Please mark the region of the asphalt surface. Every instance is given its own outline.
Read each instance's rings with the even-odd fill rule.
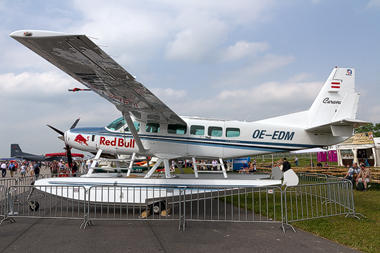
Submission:
[[[254,223],[246,222],[236,223],[230,222],[186,221],[186,231],[179,230],[179,220],[145,220],[123,221],[104,221],[96,220],[92,222],[92,226],[87,226],[85,230],[79,228],[84,219],[78,220],[43,218],[27,218],[15,217],[16,222],[4,221],[0,228],[0,252],[119,252],[235,252],[353,252],[357,251],[303,231],[297,229],[295,234],[290,227],[286,226],[286,234],[280,228],[280,224],[274,223]]]
[[[5,221],[0,228],[0,252],[123,252],[259,252],[357,252],[349,248],[300,230],[295,233],[289,228],[284,234],[277,224],[209,222],[187,222],[185,231],[178,231],[178,221],[150,221],[146,220],[132,221],[96,221],[84,230],[79,228],[81,220],[16,218],[16,223]]]

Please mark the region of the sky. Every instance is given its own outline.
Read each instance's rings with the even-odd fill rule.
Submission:
[[[63,131],[68,130],[77,117],[82,117],[77,127],[96,126],[105,126],[122,114],[109,102],[92,92],[71,93],[66,90],[76,87],[85,87],[10,37],[10,32],[27,29],[53,31],[87,35],[107,53],[179,115],[207,117],[232,120],[243,120],[252,121],[307,110],[335,66],[356,69],[356,91],[361,94],[357,118],[375,123],[380,122],[380,77],[380,34],[378,29],[380,22],[380,0],[237,0],[233,1],[217,0],[181,0],[102,1],[98,0],[39,0],[28,1],[1,0],[0,5],[0,105],[1,118],[0,131],[0,157],[10,157],[10,143],[18,143],[24,152],[42,154],[63,151],[64,144],[46,124],[51,125]]]

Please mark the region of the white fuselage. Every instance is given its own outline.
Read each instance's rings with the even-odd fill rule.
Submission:
[[[107,127],[101,128],[78,128],[69,130],[65,134],[65,141],[72,147],[83,151],[96,152],[101,149],[103,153],[116,154],[134,154],[146,156],[153,156],[168,155],[172,158],[220,158],[225,159],[270,153],[281,152],[325,146],[341,142],[348,137],[334,137],[328,133],[313,133],[305,131],[303,127],[281,125],[281,121],[276,125],[257,122],[248,122],[204,119],[192,117],[182,117],[188,126],[181,126],[161,124],[152,131],[152,126],[139,121],[138,133],[146,152],[141,154],[131,133],[123,130],[128,126],[122,123],[120,128],[111,130]]]

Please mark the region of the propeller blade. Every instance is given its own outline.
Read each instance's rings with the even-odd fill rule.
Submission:
[[[76,120],[70,128],[70,129],[74,129],[78,123],[81,117],[80,117],[77,119]]]
[[[68,163],[70,168],[72,168],[72,160],[71,149],[69,145],[66,145],[66,151]]]
[[[49,125],[46,125],[61,135],[64,136],[64,132],[62,132],[62,131],[55,128]]]

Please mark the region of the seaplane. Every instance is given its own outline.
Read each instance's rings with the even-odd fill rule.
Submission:
[[[34,30],[21,30],[13,32],[10,36],[75,79],[86,87],[111,103],[120,111],[122,116],[104,127],[73,127],[65,132],[55,129],[68,147],[97,154],[94,160],[101,158],[101,154],[157,157],[159,161],[142,177],[132,177],[129,169],[126,176],[113,178],[99,178],[92,175],[94,165],[86,176],[78,178],[51,178],[36,180],[35,186],[74,185],[88,186],[101,185],[128,186],[159,186],[172,187],[176,186],[199,187],[254,187],[280,185],[285,182],[289,185],[298,184],[298,178],[294,178],[294,173],[288,177],[284,172],[284,182],[279,179],[262,179],[247,177],[243,179],[227,175],[223,160],[279,152],[283,152],[327,146],[342,142],[353,135],[354,128],[368,123],[356,118],[359,99],[359,94],[355,92],[355,68],[334,68],[311,106],[308,110],[251,122],[179,116],[135,78],[108,55],[86,35]],[[203,178],[198,175],[200,171],[197,166],[197,159],[217,159],[221,167],[221,178]],[[174,177],[170,172],[170,163],[179,159],[193,159],[194,178]],[[163,163],[165,172],[163,178],[154,177],[154,171]],[[124,196],[119,192],[116,196]],[[63,193],[53,192],[62,196]],[[140,199],[142,203],[147,199]]]

